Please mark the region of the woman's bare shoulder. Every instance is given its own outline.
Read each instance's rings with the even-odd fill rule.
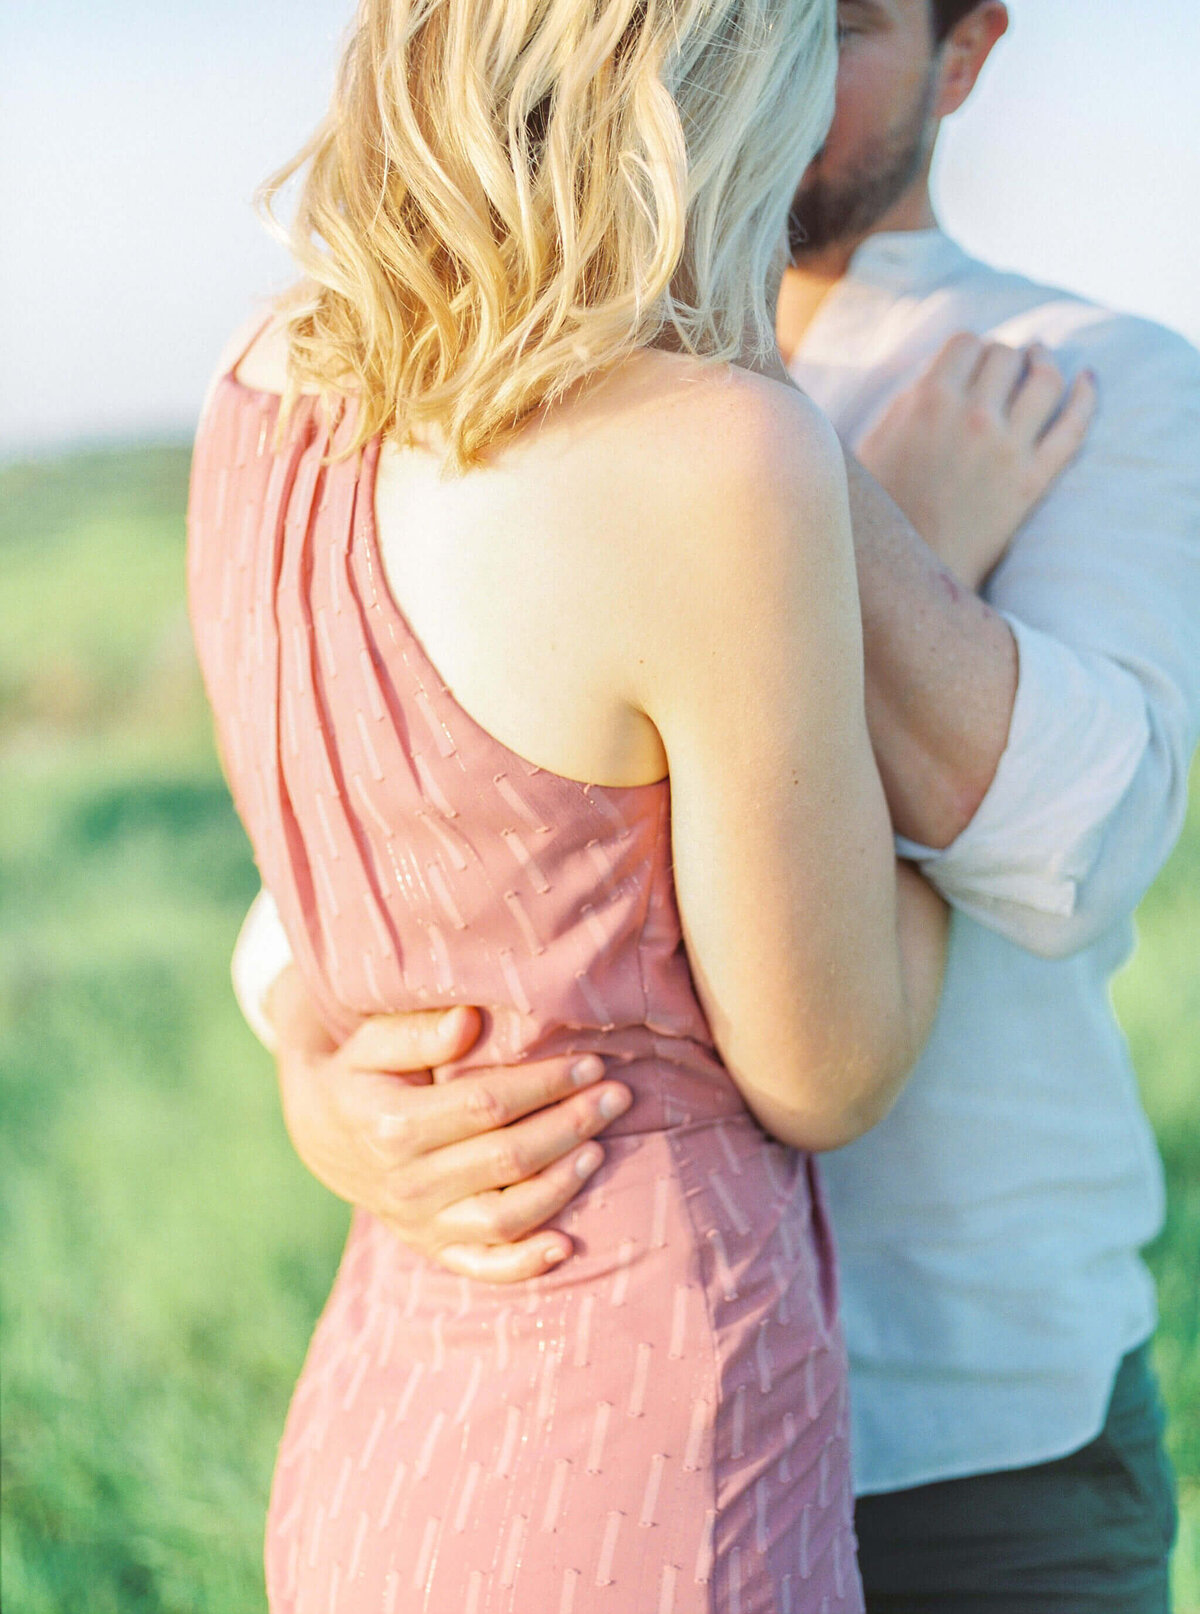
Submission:
[[[218,385],[228,375],[233,373],[240,383],[255,390],[282,393],[286,386],[286,339],[281,319],[273,310],[263,309],[242,322],[224,344],[209,382],[202,412],[206,412]]]
[[[247,322],[232,338],[226,350],[230,367],[236,366],[236,378],[244,385],[257,391],[283,393],[287,384],[288,345],[285,322],[277,311],[265,311]]]
[[[632,703],[653,714],[687,702],[681,693],[707,656],[735,654],[747,634],[777,645],[779,656],[795,658],[811,612],[842,601],[853,580],[844,458],[827,418],[797,389],[751,371],[657,355],[613,390],[613,434],[607,443],[589,433],[597,452],[590,475],[593,507],[602,512],[601,543],[575,543],[578,572],[589,574],[589,599],[602,602],[605,630],[633,672],[630,689]]]
[[[601,552],[591,564],[611,566],[624,577],[646,565],[659,570],[675,554],[682,564],[714,562],[757,540],[765,525],[778,527],[784,540],[796,530],[797,513],[824,505],[818,491],[845,481],[841,451],[828,421],[796,387],[735,366],[644,348],[527,427],[498,461],[544,498],[552,522],[559,522],[564,505],[594,514],[593,521],[573,521],[574,547],[586,548],[599,539]]]
[[[728,363],[718,363],[672,352],[644,348],[616,368],[595,390],[598,405],[611,407],[633,437],[645,443],[647,425],[653,425],[652,439],[684,460],[691,455],[706,466],[760,460],[777,449],[820,452],[827,449],[833,433],[825,417],[779,366],[777,375],[769,375]]]
[[[713,558],[765,540],[771,531],[788,543],[812,521],[823,526],[831,498],[844,497],[845,471],[841,447],[827,418],[786,376],[781,380],[739,367],[655,352],[626,378],[615,397],[614,452],[606,459],[629,470],[640,489],[639,508],[653,512],[665,543],[673,533],[684,552],[697,553],[701,533],[711,535],[716,545]]]

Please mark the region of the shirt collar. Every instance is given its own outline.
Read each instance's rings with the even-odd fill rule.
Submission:
[[[867,237],[853,253],[844,280],[910,294],[923,294],[949,277],[967,261],[966,254],[940,228],[877,233]]]
[[[888,309],[908,298],[920,299],[952,279],[971,263],[969,256],[938,228],[912,231],[882,232],[867,237],[854,252],[845,272],[826,294],[788,363],[798,379],[802,365],[845,363],[848,342],[859,342],[866,321],[876,328]]]

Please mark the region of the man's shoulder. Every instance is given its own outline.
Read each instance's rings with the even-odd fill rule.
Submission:
[[[1080,293],[969,257],[955,288],[966,304],[974,304],[978,316],[973,322],[982,334],[1017,347],[1040,341],[1075,367],[1089,364],[1117,374],[1174,376],[1179,383],[1200,387],[1200,352],[1180,333],[1150,319],[1093,301]]]

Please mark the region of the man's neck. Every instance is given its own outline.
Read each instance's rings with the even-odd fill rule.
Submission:
[[[927,180],[900,199],[868,231],[854,237],[832,243],[820,252],[801,256],[800,261],[785,270],[779,291],[776,326],[778,344],[785,363],[789,362],[807,332],[829,292],[843,278],[858,247],[873,234],[916,231],[936,228],[938,223],[932,205]]]

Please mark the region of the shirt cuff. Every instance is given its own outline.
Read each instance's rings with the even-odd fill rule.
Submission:
[[[1149,726],[1141,686],[1131,673],[1100,655],[1078,652],[1003,612],[1018,648],[1018,682],[1008,738],[991,785],[970,822],[949,846],[939,850],[896,836],[897,854],[915,863],[948,900],[965,909],[1014,904],[1065,918],[1074,912],[1078,889],[1096,859],[1109,818],[1128,789],[1149,741]]]
[[[277,1038],[264,1009],[270,988],[294,958],[273,897],[263,888],[252,904],[243,923],[236,942],[231,962],[231,973],[234,993],[244,1018],[260,1042],[272,1053],[276,1052]]]

